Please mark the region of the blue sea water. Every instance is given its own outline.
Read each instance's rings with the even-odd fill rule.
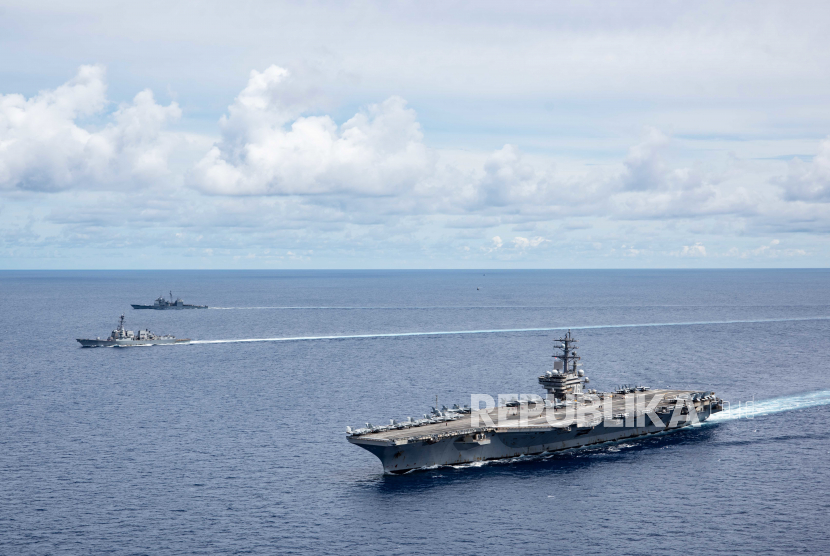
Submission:
[[[715,271],[214,271],[0,272],[0,554],[377,554],[582,553],[651,554],[675,552],[759,554],[830,553],[830,270]],[[393,334],[565,327],[585,327],[576,331],[591,386],[605,391],[621,383],[711,389],[734,404],[754,399],[762,411],[753,419],[722,419],[699,428],[581,451],[456,468],[440,468],[396,476],[384,475],[375,456],[345,441],[345,426],[419,415],[434,404],[469,403],[470,393],[542,393],[535,378],[551,366],[553,330],[406,336]],[[145,328],[201,341],[369,335],[363,338],[201,344],[129,349],[81,349],[74,338],[107,336],[123,311],[130,329]],[[211,305],[204,311],[134,311],[128,304],[149,302],[170,289],[187,302]]]

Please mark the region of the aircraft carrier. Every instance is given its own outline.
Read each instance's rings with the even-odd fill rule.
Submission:
[[[369,423],[358,429],[347,428],[347,440],[369,451],[379,458],[386,473],[401,473],[421,468],[469,463],[572,449],[680,429],[702,423],[712,414],[723,410],[723,401],[710,391],[682,390],[653,390],[645,386],[623,386],[610,393],[585,388],[589,381],[580,367],[576,341],[569,332],[557,341],[554,368],[538,378],[547,393],[547,399],[532,395],[511,397],[501,396],[498,404],[488,395],[474,395],[471,399],[475,405],[486,404],[486,408],[472,407],[435,408],[421,419],[398,422],[390,419],[390,425],[374,426]]]
[[[136,333],[130,330],[126,330],[124,326],[125,317],[122,313],[117,328],[113,330],[109,337],[105,339],[98,338],[94,339],[76,339],[84,348],[95,347],[127,347],[161,345],[169,345],[188,344],[192,341],[189,339],[179,339],[171,335],[158,335],[153,333],[146,329],[140,330]]]
[[[160,296],[155,300],[153,305],[149,305],[131,304],[133,309],[143,309],[166,310],[197,309],[206,309],[209,307],[205,305],[199,305],[185,304],[181,298],[177,298],[174,302],[171,290],[169,301],[162,296]]]

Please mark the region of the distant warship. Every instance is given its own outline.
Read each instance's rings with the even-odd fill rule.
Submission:
[[[196,305],[184,304],[183,300],[179,298],[173,301],[172,291],[171,291],[169,301],[162,296],[159,296],[155,301],[153,305],[146,305],[132,304],[133,309],[150,309],[161,310],[170,309],[174,310],[181,309],[206,309],[209,307],[205,305]]]
[[[548,391],[548,400],[535,395],[501,400],[497,407],[491,396],[478,395],[471,398],[476,407],[483,400],[488,408],[471,407],[435,408],[421,419],[399,422],[391,419],[387,426],[374,426],[368,422],[364,428],[353,429],[347,426],[347,440],[371,452],[380,459],[385,472],[396,473],[439,465],[451,465],[559,451],[679,429],[702,422],[712,414],[723,410],[723,401],[710,391],[652,390],[645,386],[623,386],[608,394],[583,387],[590,382],[578,362],[576,341],[569,332],[557,341],[554,368],[539,377],[539,383]]]
[[[84,347],[121,347],[184,344],[189,344],[191,339],[178,339],[171,335],[158,335],[154,334],[148,330],[139,330],[136,334],[132,331],[124,329],[124,322],[125,318],[122,313],[117,327],[107,339],[103,340],[99,338],[93,339],[76,339]]]

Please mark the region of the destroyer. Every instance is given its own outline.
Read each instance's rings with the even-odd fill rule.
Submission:
[[[367,450],[379,457],[385,472],[396,473],[439,465],[449,465],[559,451],[679,429],[702,422],[712,414],[723,410],[723,401],[712,392],[687,390],[653,390],[644,386],[618,388],[615,392],[606,393],[584,388],[589,382],[578,362],[576,341],[569,332],[557,341],[554,368],[537,379],[547,392],[547,399],[536,396],[504,400],[497,408],[489,395],[473,396],[473,403],[485,402],[489,407],[435,408],[421,419],[399,423],[393,419],[388,426],[373,426],[369,423],[357,430],[347,427],[347,440]]]
[[[155,301],[153,305],[146,305],[132,304],[133,309],[151,309],[160,310],[171,309],[175,310],[180,309],[206,309],[209,307],[205,305],[197,305],[185,304],[181,298],[178,298],[173,302],[172,290],[171,292],[169,301],[162,296],[159,296]]]
[[[93,339],[76,339],[84,347],[124,347],[181,344],[188,344],[192,341],[189,339],[178,339],[171,335],[158,335],[154,334],[148,330],[139,330],[136,334],[132,331],[124,329],[124,322],[125,318],[122,313],[117,327],[107,339],[103,340],[99,338]]]

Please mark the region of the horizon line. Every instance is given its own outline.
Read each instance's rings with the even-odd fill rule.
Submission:
[[[633,268],[629,267],[615,268],[481,268],[386,268],[364,267],[332,268],[44,268],[21,268],[4,269],[0,268],[0,272],[110,272],[114,271],[135,272],[181,271],[205,272],[222,271],[236,271],[240,272],[249,271],[298,271],[302,272],[315,271],[408,271],[412,272],[437,271],[481,271],[498,272],[521,271],[666,271],[723,271],[792,270],[830,270],[830,266],[824,267],[703,267],[689,268],[667,267],[651,267]]]

